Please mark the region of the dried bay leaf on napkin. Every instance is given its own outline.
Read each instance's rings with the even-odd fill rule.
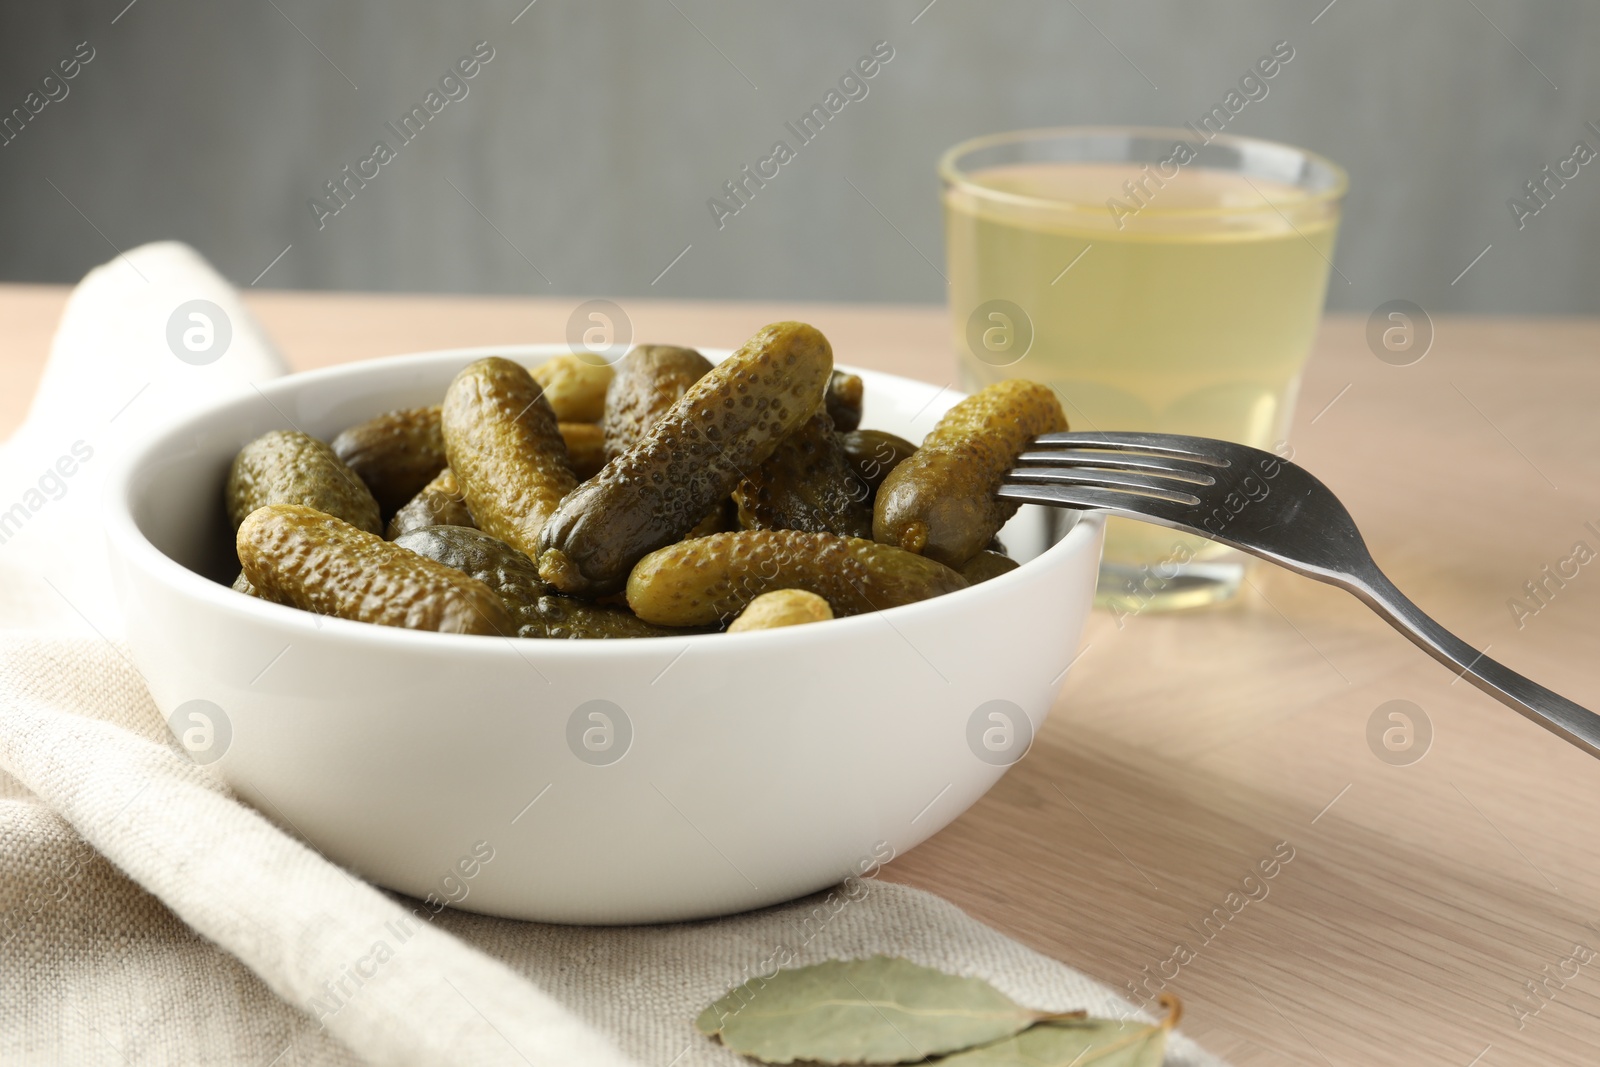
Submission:
[[[700,1032],[719,1037],[728,1048],[768,1063],[785,1064],[802,1061],[833,1065],[911,1063],[1007,1038],[1041,1021],[1065,1019],[1083,1015],[1042,1012],[1022,1007],[981,979],[954,976],[898,958],[877,956],[862,960],[825,962],[750,980],[714,1002],[695,1022]]]
[[[959,1052],[938,1060],[939,1067],[1161,1067],[1164,1060],[1167,1035],[1182,1011],[1175,998],[1164,999],[1170,1015],[1161,1023],[1152,1025],[1133,1020],[1091,1018],[1042,1022],[1020,1033],[991,1044]]]

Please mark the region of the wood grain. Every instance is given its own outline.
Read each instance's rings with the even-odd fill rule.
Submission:
[[[935,891],[1032,946],[1120,987],[1164,967],[1180,942],[1193,954],[1167,985],[1187,1001],[1186,1030],[1240,1067],[1297,1064],[1511,1065],[1591,1062],[1600,1043],[1600,957],[1544,987],[1554,998],[1521,1020],[1509,1005],[1538,1006],[1525,985],[1564,971],[1575,944],[1600,951],[1600,765],[1428,661],[1345,593],[1263,567],[1227,608],[1192,614],[1093,617],[1082,654],[1031,754],[970,812],[889,868],[886,876]],[[1366,350],[1363,320],[1330,319],[1318,339],[1292,436],[1297,458],[1342,496],[1396,584],[1466,640],[1581,703],[1600,708],[1600,561],[1584,567],[1520,623],[1507,604],[1581,540],[1600,551],[1600,476],[1600,323],[1591,320],[1440,319],[1432,351],[1414,367],[1389,367]],[[270,293],[250,293],[251,305],[298,369],[434,346],[562,340],[575,301]],[[805,318],[831,336],[838,359],[946,383],[954,377],[943,313],[935,308],[639,302],[628,303],[637,339],[732,347],[775,318]],[[66,290],[0,286],[0,432],[20,419]],[[1391,698],[1421,706],[1435,732],[1427,757],[1404,768],[1380,762],[1365,740],[1369,717]],[[1244,883],[1283,841],[1295,855],[1269,880]],[[1260,895],[1231,914],[1229,893]]]

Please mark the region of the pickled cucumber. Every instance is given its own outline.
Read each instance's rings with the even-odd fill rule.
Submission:
[[[832,364],[831,347],[820,332],[800,322],[784,322],[768,326],[696,383],[632,446],[564,500],[542,532],[536,557],[541,577],[567,594],[599,595],[623,588],[633,565],[651,551],[678,540],[730,494],[746,472],[761,464],[787,435],[812,415],[821,403]],[[490,530],[471,493],[471,479],[458,468],[480,526]],[[450,404],[446,404],[446,439],[450,442]]]
[[[707,624],[737,616],[754,598],[773,589],[800,588],[826,599],[837,615],[850,615],[906,604],[964,588],[968,583],[956,572],[928,558],[868,540],[797,531],[765,530],[724,533],[671,545],[646,555],[633,569],[627,581],[627,603],[640,618],[663,625],[681,626]]]
[[[408,531],[428,526],[445,525],[475,528],[476,524],[460,490],[459,483],[451,469],[446,467],[409,502],[400,508],[390,520],[385,535],[387,540],[394,541]]]
[[[434,406],[391,411],[346,429],[333,440],[331,448],[367,485],[384,513],[391,513],[415,497],[447,464],[440,424],[440,406]]]
[[[606,463],[604,430],[597,423],[581,422],[559,422],[559,431],[567,447],[569,464],[577,481],[584,481],[598,472]]]
[[[995,383],[955,405],[940,421],[914,454],[895,467],[880,487],[875,502],[873,538],[957,568],[981,550],[1016,510],[1016,503],[1002,502],[995,496],[1004,474],[1035,435],[1066,430],[1068,422],[1051,388],[1018,378]]]
[[[825,396],[826,409],[836,429],[842,432],[855,431],[860,425],[865,384],[859,376],[840,370],[834,370],[831,375]]]
[[[761,465],[748,473],[735,489],[732,497],[737,505],[739,526],[745,529],[789,529],[870,538],[872,531],[871,488],[856,474],[839,441],[828,412],[820,410],[786,438]]]
[[[394,541],[396,545],[464,573],[482,582],[497,593],[514,616],[536,604],[539,597],[553,592],[539,577],[529,557],[504,542],[475,529],[448,525],[435,525],[409,530]]]
[[[616,375],[607,391],[603,421],[607,460],[630,449],[678,400],[690,387],[712,369],[710,361],[693,349],[667,345],[643,345],[635,348],[619,363]]]
[[[398,539],[395,544],[469,575],[495,591],[504,602],[520,637],[555,639],[650,637],[685,632],[651,625],[637,618],[625,608],[600,606],[557,595],[538,576],[531,559],[509,545],[479,531],[462,527],[438,526],[412,530]]]
[[[529,554],[536,550],[540,529],[577,484],[554,413],[534,379],[521,365],[499,357],[489,357],[465,367],[449,386],[442,408],[442,426],[449,463],[478,528]]]
[[[323,442],[297,431],[275,430],[258,437],[239,451],[231,466],[225,492],[227,511],[235,529],[257,508],[277,504],[295,504],[312,507],[374,534],[382,532],[379,505],[362,479]]]
[[[531,375],[542,388],[545,396],[559,421],[579,423],[599,422],[603,416],[608,388],[614,377],[614,368],[604,363],[593,363],[575,354],[557,356],[534,368]]]
[[[857,430],[839,434],[840,445],[853,468],[873,491],[877,490],[889,473],[902,461],[916,451],[916,446],[902,438],[884,431],[870,430]]]
[[[235,541],[244,576],[263,598],[316,613],[381,625],[456,633],[512,635],[516,631],[502,599],[484,583],[311,507],[279,504],[254,510],[239,528]]]
[[[251,583],[242,570],[231,586],[232,590],[254,597],[259,597],[259,593]]]
[[[1019,563],[1002,553],[986,549],[979,552],[960,567],[959,571],[971,586],[1018,568]]]
[[[778,628],[828,620],[834,617],[828,602],[820,596],[800,589],[781,589],[764,593],[754,598],[728,627],[729,633]]]

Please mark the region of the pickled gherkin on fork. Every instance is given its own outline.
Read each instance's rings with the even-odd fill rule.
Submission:
[[[893,468],[879,488],[875,503],[873,538],[957,568],[981,551],[1016,511],[1017,505],[996,497],[1004,475],[1035,436],[1065,430],[1068,422],[1053,391],[1045,385],[1013,378],[989,386],[952,406],[916,451]]]

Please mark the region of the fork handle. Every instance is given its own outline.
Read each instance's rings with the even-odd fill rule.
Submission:
[[[1373,564],[1342,584],[1427,653],[1511,708],[1592,755],[1600,756],[1600,716],[1493,660],[1454,635],[1419,609]]]

